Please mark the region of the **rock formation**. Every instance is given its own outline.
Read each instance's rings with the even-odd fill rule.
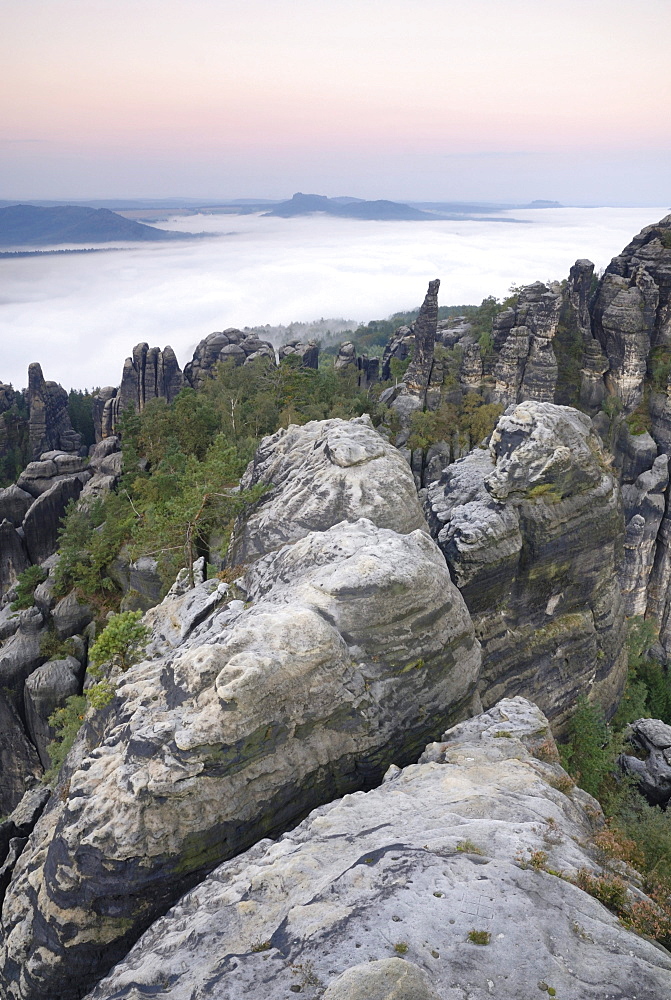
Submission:
[[[627,740],[636,753],[645,755],[643,759],[639,756],[626,754],[620,755],[619,762],[624,771],[636,779],[639,789],[651,805],[658,805],[666,808],[671,798],[671,727],[657,719],[639,719],[629,726],[626,733]]]
[[[494,369],[495,387],[492,399],[506,405],[526,400],[553,401],[557,379],[557,362],[552,346],[552,340],[557,330],[562,301],[561,287],[555,283],[548,286],[538,282],[521,289],[516,306],[498,315],[494,331],[494,342],[498,352],[498,360]]]
[[[112,706],[84,727],[56,793],[35,829],[5,895],[2,914],[5,935],[2,981],[7,999],[75,998],[120,958],[150,922],[217,863],[294,824],[312,808],[340,794],[377,783],[390,763],[415,761],[424,743],[450,720],[470,715],[481,656],[467,609],[423,523],[409,468],[365,417],[349,421],[333,420],[284,430],[265,443],[249,477],[274,484],[231,548],[248,565],[234,592],[214,579],[182,597],[171,597],[147,615],[155,631],[147,660],[128,671]]]
[[[58,383],[45,382],[40,364],[34,363],[29,365],[28,374],[29,437],[29,456],[34,459],[44,452],[56,449],[67,452],[77,452],[81,443],[80,435],[73,431],[68,412],[68,394]]]
[[[167,345],[162,351],[155,347],[150,349],[147,343],[139,343],[133,350],[132,356],[125,360],[121,383],[118,390],[106,386],[94,399],[94,424],[97,442],[118,432],[120,416],[128,408],[139,414],[151,399],[161,398],[170,403],[184,386],[184,378],[172,348]]]
[[[618,487],[588,417],[570,408],[527,401],[500,417],[488,449],[477,449],[447,468],[440,480],[426,490],[425,509],[429,523],[471,612],[484,651],[480,693],[486,707],[502,697],[518,694],[534,699],[559,727],[575,705],[578,694],[590,691],[609,713],[615,710],[625,680],[624,613],[616,576],[623,539],[623,526]]]
[[[275,364],[275,350],[269,342],[263,341],[253,334],[246,334],[234,328],[229,328],[221,332],[214,332],[199,343],[195,350],[192,361],[185,366],[184,375],[187,382],[195,389],[200,389],[207,378],[214,374],[215,367],[219,362],[230,361],[239,364],[265,357]]]
[[[392,767],[381,787],[342,798],[312,812],[304,822],[275,842],[265,840],[221,866],[153,925],[124,959],[89,995],[89,1000],[135,1000],[142,995],[181,1000],[196,996],[230,1000],[247,997],[283,1000],[294,992],[338,1000],[410,998],[417,1000],[488,1000],[493,996],[522,1000],[542,994],[600,1000],[606,995],[656,1000],[667,994],[671,976],[671,956],[664,949],[624,928],[615,915],[571,882],[581,867],[595,874],[602,872],[589,845],[601,813],[595,800],[574,787],[565,794],[554,786],[565,776],[558,764],[543,763],[534,752],[553,746],[547,721],[536,707],[516,697],[446,732],[438,743],[429,744],[419,763],[401,770]],[[625,890],[632,902],[646,899],[631,881]]]
[[[297,357],[302,365],[308,368],[317,369],[319,361],[319,345],[312,341],[303,344],[298,340],[293,340],[286,343],[280,347],[278,352],[280,361],[290,357]]]
[[[356,374],[358,388],[365,392],[379,378],[380,359],[357,354],[354,342],[345,342],[340,345],[339,352],[334,362],[334,371]]]

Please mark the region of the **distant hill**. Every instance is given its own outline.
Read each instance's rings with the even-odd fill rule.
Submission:
[[[278,204],[265,215],[287,218],[320,212],[339,217],[367,220],[417,221],[437,219],[436,215],[418,209],[405,204],[384,200],[369,201],[361,200],[352,200],[342,197],[335,199],[313,194],[295,193],[291,200]]]
[[[127,219],[109,210],[75,206],[40,207],[31,205],[13,205],[0,209],[0,246],[38,246],[68,243],[80,244],[119,241],[156,241],[189,239],[194,238],[194,234],[172,232],[159,229]]]

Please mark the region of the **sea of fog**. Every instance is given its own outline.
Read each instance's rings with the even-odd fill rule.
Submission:
[[[158,224],[162,228],[209,233],[208,237],[182,243],[129,244],[107,252],[0,259],[0,381],[24,387],[28,363],[39,360],[46,378],[77,389],[119,383],[124,359],[136,343],[146,340],[152,346],[172,345],[183,367],[198,341],[214,330],[334,317],[365,321],[419,306],[429,280],[439,276],[441,305],[479,303],[486,295],[504,296],[511,285],[564,278],[575,259],[588,257],[602,270],[642,227],[660,219],[670,210],[663,208],[571,208],[509,211],[494,221],[374,222],[317,216],[288,219],[266,217],[213,215],[177,217]]]

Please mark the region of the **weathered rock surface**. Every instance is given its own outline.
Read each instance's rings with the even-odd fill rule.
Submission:
[[[90,476],[89,472],[83,472],[61,478],[57,478],[53,485],[38,497],[27,512],[22,526],[24,534],[26,549],[32,563],[41,563],[56,551],[61,522],[69,502],[78,498]]]
[[[303,366],[317,370],[319,361],[319,345],[312,341],[303,343],[298,340],[292,340],[282,345],[279,349],[278,354],[280,361],[290,357],[294,357],[298,358]]]
[[[72,655],[64,659],[48,661],[37,668],[26,678],[24,690],[26,723],[29,735],[38,752],[43,768],[48,768],[51,763],[47,750],[48,745],[54,737],[54,731],[48,724],[48,719],[55,710],[64,706],[68,697],[81,693],[81,665]]]
[[[498,350],[499,357],[494,371],[495,387],[492,397],[494,401],[507,405],[526,400],[553,401],[557,377],[557,362],[551,343],[557,330],[562,302],[561,287],[555,283],[546,286],[539,281],[521,289],[517,305],[499,315],[494,331],[494,343]]]
[[[6,519],[16,527],[20,526],[27,511],[33,502],[34,496],[14,484],[7,488],[0,491],[0,522]]]
[[[581,790],[563,794],[551,785],[563,773],[559,765],[543,763],[532,754],[542,741],[552,743],[547,721],[536,707],[516,697],[445,733],[440,742],[430,745],[418,764],[391,771],[382,787],[348,796],[315,810],[302,824],[276,842],[262,841],[242,855],[221,865],[146,932],[129,954],[90,995],[89,1000],[135,1000],[152,995],[167,1000],[236,1000],[244,996],[283,1000],[293,993],[332,1000],[436,1000],[488,1000],[492,996],[526,1000],[549,987],[559,997],[601,1000],[606,996],[659,1000],[671,986],[671,955],[657,945],[626,930],[612,913],[569,881],[524,864],[531,852],[546,851],[548,868],[571,875],[581,868],[599,871],[589,848],[597,804]],[[473,929],[490,935],[488,946],[473,944],[467,937]],[[643,897],[632,885],[631,898]]]
[[[624,771],[636,778],[639,789],[651,805],[659,805],[665,808],[671,799],[671,727],[657,719],[641,719],[631,723],[626,732],[627,740],[636,750],[646,755],[643,760],[636,756],[626,754],[620,755],[619,762]]]
[[[647,589],[654,562],[657,537],[665,511],[665,492],[669,484],[668,456],[660,455],[654,462],[652,468],[639,476],[634,484],[622,486],[622,495],[626,528],[623,563],[620,573],[620,581],[626,616],[645,615],[648,601]]]
[[[44,619],[41,611],[34,606],[19,612],[19,628],[0,648],[0,687],[20,712],[23,708],[23,684],[28,676],[45,658],[42,654],[40,648]]]
[[[355,521],[362,517],[370,518],[378,527],[388,527],[404,534],[417,529],[427,530],[411,474],[401,454],[374,430],[369,415],[349,420],[314,421],[280,430],[262,441],[240,484],[246,489],[259,484],[271,487],[258,506],[240,526],[231,542],[229,565],[244,565],[265,553],[297,540],[312,530],[323,530],[341,521]]]
[[[249,566],[237,593],[211,580],[182,597],[170,597],[149,615],[154,635],[147,660],[126,673],[115,700],[102,716],[90,718],[70,756],[59,788],[24,850],[5,898],[2,919],[6,934],[2,982],[8,998],[76,998],[119,958],[154,918],[222,860],[297,822],[312,808],[340,794],[378,782],[392,760],[402,764],[415,759],[428,738],[471,710],[481,655],[464,601],[450,580],[443,557],[423,524],[409,469],[364,418],[290,428],[264,442],[249,475],[266,473],[275,486],[242,534]],[[279,517],[289,538],[265,532]],[[384,490],[395,467],[395,495]],[[263,522],[263,504],[274,514]],[[319,467],[323,482],[309,477]]]
[[[128,408],[139,414],[150,400],[158,398],[171,402],[184,386],[184,378],[172,348],[168,345],[162,351],[157,347],[149,348],[148,343],[140,343],[133,348],[132,356],[126,359],[123,370],[121,384],[118,390],[107,386],[94,401],[94,424],[97,441],[117,433],[121,414]]]
[[[429,523],[471,612],[483,649],[483,667],[479,689],[486,708],[503,696],[520,694],[533,699],[561,727],[580,692],[588,692],[612,713],[625,683],[624,612],[616,577],[623,541],[623,521],[618,488],[588,417],[572,408],[528,401],[510,410],[499,419],[487,450],[478,449],[450,467],[426,492],[425,508]]]
[[[28,386],[27,397],[29,409],[29,456],[33,459],[50,450],[57,449],[67,452],[77,452],[81,443],[81,437],[73,430],[68,411],[68,394],[61,386],[53,382],[44,380],[41,365],[32,362],[28,369]]]
[[[26,790],[26,779],[40,777],[42,770],[37,751],[26,735],[19,714],[11,701],[6,698],[4,693],[0,689],[0,815],[6,815],[11,812],[21,800]],[[4,677],[1,686],[5,686]]]
[[[5,594],[17,581],[19,575],[30,563],[23,539],[14,526],[9,520],[5,519],[0,524],[0,595]]]

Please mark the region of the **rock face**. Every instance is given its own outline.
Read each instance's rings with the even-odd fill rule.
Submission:
[[[290,357],[298,357],[302,366],[317,370],[319,361],[319,346],[314,342],[302,343],[298,340],[292,340],[283,345],[279,349],[279,359],[283,360]]]
[[[27,513],[23,523],[23,529],[26,547],[32,563],[39,563],[45,560],[55,552],[62,519],[69,502],[78,498],[85,484],[90,477],[90,473],[86,472],[56,480],[52,486],[38,497]]]
[[[94,400],[94,424],[97,441],[115,434],[118,428],[120,416],[127,407],[139,414],[151,399],[161,398],[170,403],[184,386],[184,378],[172,348],[168,345],[162,351],[156,347],[152,348],[146,343],[139,343],[133,350],[132,356],[126,359],[119,390],[107,386]]]
[[[622,492],[626,528],[623,563],[620,573],[620,580],[626,617],[645,615],[648,602],[648,585],[653,567],[657,537],[665,511],[665,492],[669,484],[668,456],[660,455],[654,462],[650,470],[641,474],[633,485],[623,485]]]
[[[244,996],[283,1000],[294,993],[333,1000],[488,1000],[493,996],[524,1000],[549,989],[559,997],[601,1000],[606,995],[654,1000],[667,995],[671,976],[671,955],[651,942],[628,931],[603,905],[567,880],[581,868],[600,871],[588,846],[600,811],[594,800],[576,788],[564,795],[551,784],[564,773],[557,764],[542,763],[533,753],[542,741],[552,747],[547,721],[536,707],[516,697],[446,732],[440,742],[429,746],[418,764],[390,771],[382,787],[348,796],[315,810],[302,824],[276,842],[262,841],[242,855],[221,865],[146,932],[129,954],[89,996],[89,1000],[132,1000],[156,995],[165,1000],[236,1000]],[[524,863],[537,851],[545,852],[548,869],[565,873],[564,879]],[[469,941],[471,931],[484,933],[485,946]],[[645,897],[631,885],[631,899]]]
[[[207,378],[213,375],[217,364],[231,359],[236,364],[241,364],[259,357],[267,357],[274,365],[276,352],[270,342],[262,341],[254,335],[246,334],[234,328],[230,328],[220,332],[214,332],[199,343],[195,350],[192,361],[185,366],[184,375],[187,382],[195,389],[201,389]]]
[[[453,465],[426,491],[425,510],[431,527],[473,617],[484,652],[480,694],[486,707],[505,695],[521,694],[535,700],[560,727],[581,692],[588,692],[612,713],[625,683],[624,612],[616,577],[623,541],[623,522],[618,488],[588,417],[574,409],[527,401],[508,411],[498,422],[487,450],[476,450]]]
[[[76,452],[81,445],[81,436],[73,431],[68,412],[68,394],[59,384],[52,382],[45,382],[40,364],[34,363],[29,365],[28,374],[29,434],[29,455],[34,459],[44,452],[54,449],[60,449],[67,452]]]
[[[632,723],[626,733],[627,739],[634,749],[646,755],[644,761],[637,756],[624,754],[620,756],[619,762],[624,771],[636,778],[639,789],[651,805],[659,805],[666,809],[671,798],[671,727],[656,719],[641,719]]]
[[[552,346],[552,341],[557,331],[562,301],[561,287],[555,282],[547,286],[539,282],[521,288],[517,306],[498,315],[494,331],[494,342],[498,352],[498,361],[494,370],[495,388],[492,397],[494,401],[507,405],[526,400],[553,401],[557,378],[557,362]]]
[[[464,601],[450,580],[443,557],[426,530],[408,467],[365,418],[290,428],[263,443],[249,476],[266,476],[275,485],[237,537],[236,552],[249,564],[235,591],[210,580],[183,596],[170,597],[146,616],[155,631],[148,659],[127,672],[113,705],[87,723],[63,773],[61,787],[35,829],[8,888],[1,916],[6,935],[1,979],[7,998],[74,1000],[119,958],[153,919],[220,861],[295,823],[311,809],[335,796],[377,783],[390,763],[414,760],[427,740],[448,722],[471,713],[481,654]],[[322,469],[311,490],[310,473]],[[396,494],[386,494],[392,477]]]
[[[81,666],[74,657],[69,656],[61,660],[53,660],[41,665],[29,675],[25,683],[25,710],[28,733],[38,752],[43,767],[47,769],[51,763],[47,750],[48,743],[54,738],[54,732],[48,724],[48,719],[55,710],[64,706],[67,698],[80,693],[81,687]]]
[[[0,814],[4,816],[11,812],[20,801],[26,789],[26,777],[38,778],[41,773],[41,767],[36,749],[26,736],[20,717],[16,709],[0,690]]]

